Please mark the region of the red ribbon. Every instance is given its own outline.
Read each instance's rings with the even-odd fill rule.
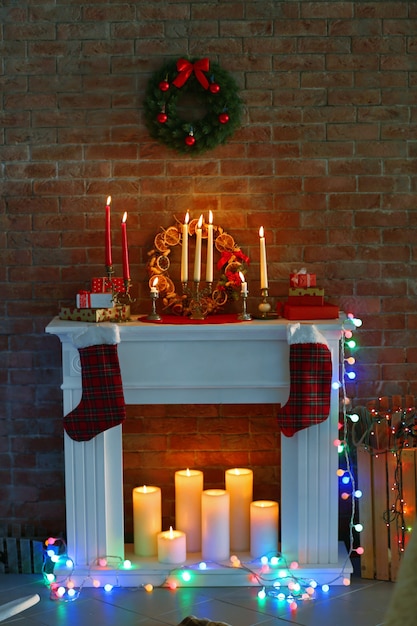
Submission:
[[[178,59],[177,64],[178,76],[174,79],[173,84],[179,88],[183,86],[194,71],[194,73],[196,78],[204,89],[208,89],[209,83],[207,78],[203,72],[209,72],[209,58],[203,58],[205,59],[197,60],[194,64],[185,59]]]

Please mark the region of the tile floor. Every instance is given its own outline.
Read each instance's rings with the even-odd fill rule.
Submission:
[[[22,575],[2,574],[0,578],[0,606],[19,598],[39,594],[41,598],[39,603],[25,611],[1,623],[20,626],[172,626],[179,624],[186,616],[190,615],[228,623],[232,626],[341,626],[379,626],[383,624],[384,614],[394,587],[394,583],[361,579],[353,576],[351,587],[335,586],[326,594],[319,590],[316,599],[300,604],[296,612],[292,612],[287,603],[278,601],[275,597],[267,597],[263,600],[258,600],[256,588],[190,588],[171,591],[165,588],[156,588],[151,594],[142,589],[117,588],[108,593],[102,589],[84,588],[78,599],[72,602],[52,601],[40,575]]]

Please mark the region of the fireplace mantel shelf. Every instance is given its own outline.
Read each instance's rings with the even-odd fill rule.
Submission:
[[[288,324],[297,323],[283,319],[221,324],[155,324],[137,320],[119,324],[121,341],[118,350],[126,404],[286,404],[290,392]],[[339,391],[332,389],[329,420],[301,431],[291,438],[281,437],[281,496],[280,500],[281,550],[289,562],[298,561],[300,568],[299,573],[338,584],[351,573],[351,566],[338,541],[338,454],[333,442],[338,436]],[[84,577],[94,559],[101,555],[116,555],[123,559],[126,553],[124,544],[122,426],[117,426],[84,443],[75,442],[65,434],[65,462],[68,553],[76,563],[75,575]],[[58,336],[62,343],[63,391],[64,416],[76,407],[81,398],[81,372],[79,354],[72,341],[74,335],[89,327],[89,323],[65,321],[56,318],[46,327],[46,332]],[[339,356],[344,316],[337,320],[320,320],[301,323],[314,324],[326,338],[331,350],[334,380],[339,380]],[[142,583],[146,568],[142,562],[139,569],[115,573],[119,585],[129,586]],[[235,578],[232,569],[228,581],[222,577],[222,585],[248,584],[246,578]],[[206,577],[202,577],[204,586],[209,584]]]

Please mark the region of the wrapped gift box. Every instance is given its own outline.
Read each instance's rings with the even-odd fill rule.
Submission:
[[[290,274],[290,287],[300,288],[316,287],[316,275],[312,274],[302,271]]]
[[[59,314],[59,318],[62,320],[67,320],[89,322],[102,322],[111,321],[115,322],[120,321],[127,321],[130,317],[130,305],[124,305],[119,307],[101,308],[82,308],[62,307]]]
[[[104,277],[96,277],[92,279],[92,293],[112,293],[113,290],[120,293],[124,293],[125,291],[124,279],[121,277],[115,277],[111,279]]]
[[[297,306],[288,304],[284,304],[283,317],[290,320],[307,320],[330,319],[337,319],[339,316],[339,307],[325,302],[323,306]]]
[[[79,291],[76,296],[76,308],[113,308],[112,293],[95,293],[87,291]]]
[[[308,288],[289,288],[288,305],[305,306],[322,306],[324,303],[324,289],[316,287],[312,287]]]

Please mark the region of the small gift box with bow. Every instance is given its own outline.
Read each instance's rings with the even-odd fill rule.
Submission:
[[[120,293],[125,293],[125,288],[124,279],[121,277],[115,277],[110,279],[106,277],[96,277],[92,279],[92,293],[112,293],[112,291]]]
[[[316,286],[316,274],[311,274],[307,272],[306,268],[301,268],[298,272],[294,271],[294,272],[290,274],[290,286],[294,288],[308,288]]]

